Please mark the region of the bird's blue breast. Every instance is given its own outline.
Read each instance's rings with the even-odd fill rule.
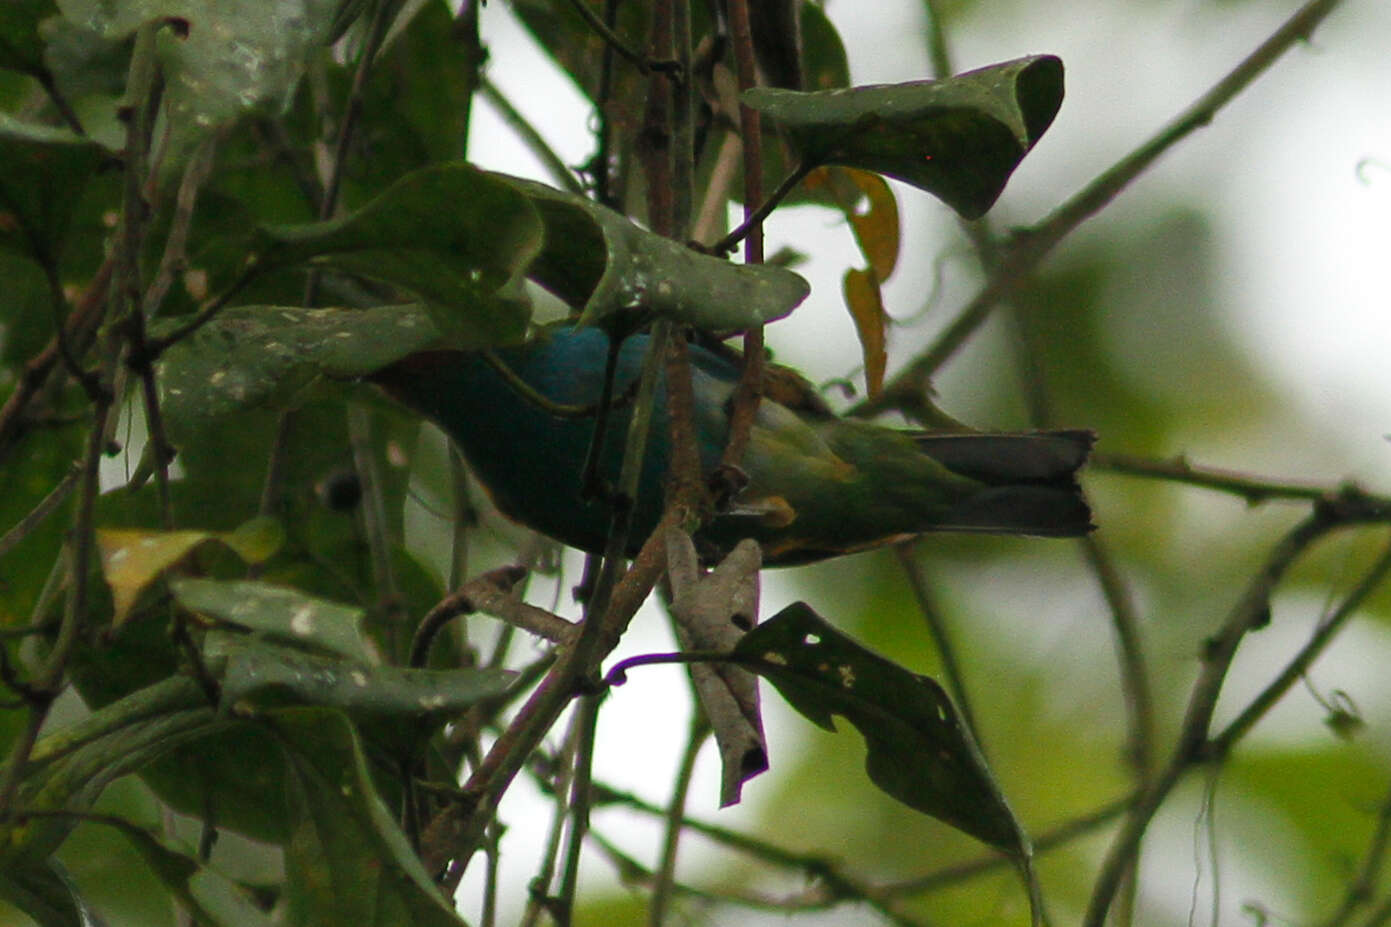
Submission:
[[[610,526],[610,506],[601,499],[581,500],[582,467],[594,433],[594,417],[559,418],[524,397],[478,354],[444,352],[414,357],[398,372],[383,379],[388,390],[444,425],[502,513],[570,545],[594,551],[602,548]],[[594,405],[601,397],[609,342],[602,330],[563,328],[526,346],[497,352],[505,364],[545,398],[570,406]],[[704,468],[715,466],[727,435],[723,401],[738,371],[720,357],[693,348],[694,386],[698,393],[697,433]],[[639,378],[650,339],[639,335],[623,343],[616,368],[614,396],[620,398],[603,437],[599,474],[609,485],[617,482],[632,405],[631,389]],[[659,385],[634,515],[633,538],[647,536],[661,514],[663,482],[669,459],[664,381]]]

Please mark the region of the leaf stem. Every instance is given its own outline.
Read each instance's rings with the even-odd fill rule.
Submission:
[[[752,213],[747,213],[743,222],[734,230],[706,250],[713,254],[722,254],[730,252],[759,226],[813,169],[816,165],[804,162],[794,167],[773,192]]]

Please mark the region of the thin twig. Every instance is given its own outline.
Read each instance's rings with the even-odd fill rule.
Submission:
[[[1237,495],[1253,506],[1271,500],[1316,501],[1346,490],[1336,490],[1315,484],[1275,479],[1218,468],[1192,464],[1183,456],[1166,459],[1154,459],[1122,454],[1098,452],[1092,456],[1088,467],[1094,471],[1107,471],[1125,475],[1166,480]]]
[[[559,892],[555,902],[555,912],[558,916],[559,927],[569,927],[573,919],[578,889],[580,864],[585,837],[589,832],[593,765],[597,722],[602,693],[589,693],[580,698],[575,714],[576,744],[570,781],[568,838]]]
[[[671,798],[666,809],[663,841],[659,862],[654,874],[653,885],[648,905],[647,920],[649,927],[661,927],[665,922],[675,882],[676,862],[685,819],[690,787],[699,754],[710,732],[710,723],[698,709],[692,713],[686,745],[679,764]]]
[[[1120,677],[1126,703],[1128,727],[1126,757],[1142,787],[1152,771],[1156,728],[1156,720],[1152,690],[1140,640],[1140,620],[1132,597],[1108,548],[1093,534],[1081,539],[1081,545],[1106,601],[1115,633],[1117,653],[1121,669]]]
[[[709,248],[711,254],[724,254],[730,252],[767,218],[811,171],[815,165],[800,162],[784,178],[775,189],[756,209],[746,214],[744,221],[736,228]]]
[[[671,58],[647,58],[631,47],[606,23],[594,14],[583,0],[571,0],[571,5],[581,16],[593,31],[602,38],[607,46],[634,66],[645,76],[653,72],[681,73],[679,63]]]
[[[893,549],[911,589],[939,656],[950,693],[965,725],[981,750],[986,753],[959,661],[944,617],[933,598],[921,568],[915,556],[916,542],[895,545]]]
[[[1313,635],[1278,674],[1227,727],[1212,739],[1209,749],[1219,755],[1225,755],[1284,695],[1307,671],[1366,600],[1386,579],[1391,572],[1391,542],[1358,584],[1326,619],[1320,622]]]
[[[511,598],[512,589],[526,576],[526,569],[516,566],[507,566],[490,571],[467,582],[440,602],[423,617],[417,629],[410,649],[407,665],[413,667],[427,666],[430,647],[440,630],[453,618],[482,611],[494,614],[515,625],[554,642],[564,642],[573,635],[576,626],[558,616]]]
[[[1329,505],[1320,505],[1277,543],[1229,613],[1220,630],[1207,641],[1202,669],[1193,687],[1177,743],[1165,767],[1154,777],[1131,811],[1103,861],[1084,920],[1085,927],[1101,927],[1124,875],[1129,871],[1152,817],[1190,767],[1213,757],[1205,748],[1211,719],[1230,665],[1245,634],[1268,620],[1270,595],[1293,563],[1314,541],[1336,528],[1358,522],[1354,519],[1345,519]]]
[[[27,514],[0,537],[0,557],[4,557],[13,548],[27,537],[55,511],[63,504],[77,485],[82,472],[79,466],[73,465],[53,489]]]
[[[404,615],[401,597],[396,578],[392,552],[398,541],[392,537],[386,513],[382,482],[373,440],[371,413],[359,402],[350,402],[346,410],[348,443],[352,455],[353,467],[361,487],[361,500],[358,506],[370,564],[375,595],[372,610],[374,617],[383,622],[394,660],[399,660],[403,655],[398,635]]]
[[[1275,63],[1295,43],[1305,39],[1343,0],[1310,0],[1216,84],[1158,132],[1097,177],[1040,222],[1020,233],[1005,249],[992,276],[929,347],[888,382],[880,395],[857,404],[851,414],[870,417],[893,408],[922,393],[924,385],[986,319],[995,306],[1018,286],[1058,244],[1086,220],[1102,210],[1170,148],[1213,120],[1218,112]]]
[[[211,173],[215,160],[216,145],[215,137],[210,137],[201,144],[186,164],[175,199],[174,211],[159,266],[151,283],[145,292],[142,306],[145,317],[150,320],[157,317],[174,278],[187,266],[187,244],[199,192]]]
[[[532,765],[532,772],[538,779],[543,790],[553,797],[555,805],[548,836],[536,873],[529,882],[528,902],[519,927],[535,927],[543,913],[553,909],[550,885],[553,878],[568,815],[568,801],[572,794],[571,777],[575,768],[573,757],[577,740],[579,719],[573,715],[561,749],[549,766],[555,778],[545,777]]]
[[[821,883],[800,893],[787,897],[774,897],[747,891],[716,891],[699,889],[677,881],[672,884],[672,893],[716,903],[732,904],[744,907],[782,912],[825,910],[847,902],[859,901],[878,912],[886,921],[899,927],[927,927],[926,923],[897,910],[893,905],[863,893],[860,884],[849,878],[828,877],[819,871],[814,877]],[[616,865],[624,883],[654,886],[655,874],[598,834],[592,838],[602,852]]]
[[[761,113],[742,102],[742,93],[756,85],[756,62],[748,0],[729,0],[728,7],[732,45],[741,100],[739,104],[740,139],[742,144],[744,188],[743,192],[744,214],[743,227],[747,229],[744,258],[747,265],[762,264],[764,259],[764,239],[761,219],[757,219],[754,204],[763,201],[763,170]],[[764,333],[762,325],[757,325],[745,333],[743,347],[743,364],[739,380],[730,400],[729,435],[721,459],[721,466],[729,472],[741,466],[763,393]]]
[[[569,192],[580,194],[584,193],[584,186],[539,132],[486,75],[479,75],[479,89],[501,117],[513,130],[527,147],[543,164],[556,182]]]
[[[583,404],[571,404],[556,402],[539,391],[522,377],[494,351],[484,350],[480,354],[490,368],[499,375],[518,396],[552,417],[569,420],[595,418],[602,410],[619,408],[631,401],[637,387],[637,380],[630,384],[622,395],[610,401],[602,398],[598,402]],[[612,385],[612,376],[605,376],[606,390]]]
[[[77,135],[86,137],[87,133],[77,114],[58,87],[53,73],[45,66],[41,65],[29,71],[30,75],[36,79],[51,101],[64,121]]]

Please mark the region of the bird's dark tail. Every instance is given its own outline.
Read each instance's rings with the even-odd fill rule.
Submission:
[[[1083,535],[1093,528],[1090,511],[1077,482],[1076,473],[1086,460],[1096,437],[1088,429],[1005,434],[923,434],[913,437],[920,450],[953,472],[982,482],[987,486],[957,503],[949,519],[952,529],[1062,537]]]

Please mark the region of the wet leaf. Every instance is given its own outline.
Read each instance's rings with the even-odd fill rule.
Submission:
[[[227,663],[222,680],[222,697],[226,706],[247,705],[279,707],[288,704],[339,708],[356,717],[377,717],[402,723],[409,719],[432,718],[458,713],[487,698],[505,693],[515,674],[498,669],[431,670],[372,665],[329,658],[241,636],[221,635],[216,650],[226,653]]]
[[[182,578],[170,582],[171,591],[181,606],[265,637],[302,647],[313,647],[326,652],[365,662],[372,661],[373,655],[361,627],[365,612],[360,608],[347,606],[308,595],[298,590],[262,582]]]
[[[800,154],[804,167],[837,164],[882,173],[936,195],[967,219],[982,216],[996,200],[1014,169],[1051,123],[1063,99],[1063,67],[1059,58],[1045,55],[1018,59],[937,81],[921,81],[805,93],[769,88],[753,88],[744,94],[745,102],[777,121]]]
[[[515,179],[516,186],[530,195],[547,224],[547,243],[529,275],[572,305],[582,307],[581,324],[594,324],[613,314],[642,307],[681,322],[712,331],[739,331],[786,316],[807,296],[810,287],[799,275],[779,267],[741,265],[700,253],[676,241],[651,233],[614,211],[579,196],[565,193],[530,181]]]
[[[748,667],[768,679],[797,711],[826,730],[835,730],[833,716],[841,715],[862,733],[867,747],[866,767],[871,780],[886,793],[917,810],[944,821],[1018,858],[1028,854],[1028,843],[970,735],[944,690],[932,679],[911,672],[871,652],[837,630],[804,603],[795,603],[747,633],[735,648],[735,654],[749,659]]]
[[[169,128],[168,150],[163,163],[165,171],[174,170],[197,142],[242,114],[254,111],[280,113],[288,103],[290,94],[311,57],[329,40],[340,0],[220,0],[215,4],[192,0],[59,0],[59,8],[71,22],[115,40],[130,34],[147,22],[170,21],[180,23],[177,29],[160,29],[158,44],[166,85],[164,109]]]
[[[160,363],[161,404],[173,442],[203,432],[219,418],[237,410],[263,407],[287,408],[296,406],[304,391],[317,377],[349,378],[370,373],[409,354],[437,343],[441,338],[430,314],[419,306],[407,305],[351,310],[286,307],[239,307],[222,312],[216,319],[168,350]],[[171,323],[156,331],[164,331],[177,326]]]

